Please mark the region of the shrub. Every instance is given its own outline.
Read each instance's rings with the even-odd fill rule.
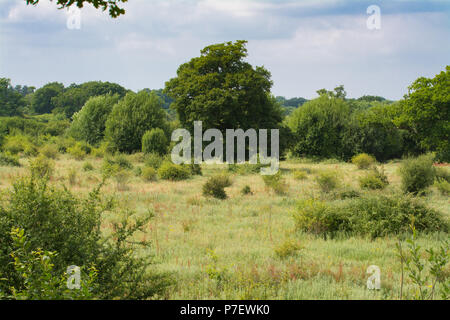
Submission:
[[[245,175],[258,174],[261,172],[261,168],[262,168],[270,166],[271,165],[265,165],[258,162],[257,164],[244,163],[240,164],[229,164],[228,167],[228,171],[239,174],[240,175]]]
[[[319,186],[322,192],[328,193],[338,187],[339,183],[338,173],[333,171],[323,171],[318,174],[315,178],[315,180]]]
[[[337,193],[336,198],[338,198],[342,200],[349,199],[357,198],[361,196],[360,192],[357,191],[352,189],[346,189],[348,190],[343,190]]]
[[[268,175],[262,176],[264,181],[265,185],[273,190],[276,194],[281,195],[285,194],[287,193],[287,189],[288,187],[283,177],[282,176],[281,171],[278,171],[276,174],[272,175]]]
[[[445,180],[440,180],[442,181],[436,181],[435,184],[437,188],[443,196],[447,196],[450,195],[450,182],[449,182]]]
[[[20,226],[25,232],[29,250],[37,251],[41,247],[50,252],[58,252],[51,260],[55,274],[62,275],[71,264],[86,268],[95,267],[98,275],[90,288],[93,297],[97,299],[147,299],[164,291],[168,283],[168,278],[153,271],[147,265],[152,262],[148,255],[143,256],[138,247],[139,243],[132,241],[136,233],[143,231],[150,218],[134,218],[132,212],[120,213],[120,219],[112,222],[111,233],[105,236],[101,229],[104,213],[108,212],[115,213],[114,202],[106,201],[100,197],[100,186],[86,196],[76,196],[67,189],[58,189],[49,185],[47,180],[36,179],[31,176],[15,181],[13,189],[9,192],[7,203],[0,203],[0,242],[2,246],[0,253],[0,273],[5,280],[0,282],[0,291],[10,295],[12,286],[18,291],[26,290],[27,286],[20,272],[15,271],[11,255],[14,251],[14,244],[10,236],[11,229]],[[147,252],[149,243],[142,243]]]
[[[47,158],[42,155],[41,155],[34,159],[35,160],[30,160],[30,171],[32,176],[36,178],[48,178],[52,175],[54,168],[54,162],[51,160]]]
[[[131,164],[125,156],[121,154],[117,154],[116,156],[112,157],[108,157],[103,160],[102,169],[103,174],[108,177],[113,175],[116,173],[121,170],[129,170],[133,168],[132,164]]]
[[[40,149],[40,153],[46,157],[50,159],[56,159],[58,155],[58,149],[56,145],[52,144],[46,144]]]
[[[11,154],[15,155],[25,150],[26,146],[31,145],[30,139],[26,136],[22,135],[11,135],[6,137],[6,140],[3,146],[3,150],[10,153]]]
[[[290,256],[296,255],[302,248],[296,241],[291,240],[287,240],[280,245],[275,248],[274,251],[276,256],[281,259],[284,259]]]
[[[384,172],[384,170],[381,170],[381,171],[376,168],[374,168],[372,172],[363,177],[359,178],[360,187],[363,189],[377,190],[378,189],[384,189],[389,183],[388,179]]]
[[[197,175],[202,176],[202,170],[200,165],[199,164],[195,164],[193,163],[189,165],[189,168],[192,176]]]
[[[254,193],[251,190],[250,186],[247,185],[245,186],[241,189],[241,194],[244,195],[251,195]]]
[[[173,163],[167,161],[162,164],[158,170],[158,175],[161,179],[175,181],[185,180],[189,178],[191,175],[189,168],[185,166],[173,164]]]
[[[105,136],[105,140],[109,142],[114,150],[121,152],[130,153],[142,150],[142,138],[146,131],[156,128],[166,129],[168,126],[166,119],[166,114],[162,107],[162,103],[156,94],[142,91],[136,94],[131,92],[115,105],[106,122]]]
[[[376,164],[376,159],[368,154],[363,153],[358,155],[357,155],[352,158],[352,163],[356,165],[358,168],[359,169],[367,169],[371,167],[375,162]]]
[[[402,180],[402,188],[405,193],[409,193],[416,194],[423,191],[434,183],[435,178],[436,174],[434,166],[433,168],[434,157],[431,153],[427,155],[423,155],[416,158],[411,158],[405,160],[400,168],[399,172]]]
[[[151,167],[144,167],[141,174],[142,178],[146,181],[156,181],[157,177],[157,173],[155,169]]]
[[[153,168],[157,171],[162,164],[164,160],[161,156],[155,153],[150,153],[146,155],[145,156],[145,161],[144,161],[147,167],[148,166]]]
[[[167,154],[167,149],[169,145],[169,142],[163,130],[159,128],[157,128],[146,132],[145,133],[142,138],[142,151],[146,154],[151,153],[155,153],[161,155]]]
[[[226,199],[227,195],[224,189],[225,188],[231,186],[231,181],[228,175],[224,174],[220,174],[215,176],[210,177],[207,181],[203,186],[202,191],[203,189],[203,195],[207,197],[213,197],[219,199]]]
[[[18,157],[13,155],[8,152],[0,152],[0,166],[14,166],[18,167],[20,166],[19,159]]]
[[[300,170],[296,170],[293,172],[293,176],[295,180],[303,180],[307,179],[307,173],[304,171]]]
[[[397,234],[409,231],[409,227],[413,219],[418,230],[428,232],[440,231],[447,232],[448,226],[441,213],[433,209],[427,207],[417,199],[409,196],[401,195],[383,196],[385,195],[369,195],[362,197],[340,202],[326,203],[320,201],[312,200],[300,202],[297,210],[294,216],[295,221],[298,228],[305,231],[323,235],[334,235],[339,232],[355,235],[367,235],[373,238],[385,236],[391,234]]]
[[[73,158],[77,160],[81,160],[85,159],[86,155],[87,155],[85,149],[83,148],[81,143],[77,143],[71,147],[68,148],[67,151]]]
[[[94,169],[93,165],[91,165],[93,164],[89,162],[85,162],[83,165],[83,171],[87,172],[88,171],[93,171]]]
[[[118,169],[113,175],[114,179],[116,182],[116,186],[118,191],[125,191],[129,190],[128,184],[130,177],[130,173],[127,171],[123,169]]]

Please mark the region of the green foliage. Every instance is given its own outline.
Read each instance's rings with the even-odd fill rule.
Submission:
[[[82,170],[86,172],[90,171],[93,171],[94,169],[94,168],[91,162],[85,162],[83,165],[82,169],[84,169]]]
[[[361,154],[355,155],[352,159],[352,163],[356,165],[358,168],[359,169],[367,169],[369,168],[376,163],[376,159],[368,154],[363,153]]]
[[[56,159],[58,156],[58,148],[56,145],[52,144],[47,144],[40,148],[39,152],[44,156],[50,159]]]
[[[68,174],[68,178],[67,176],[70,185],[72,186],[76,184],[77,182],[78,177],[78,173],[76,169],[74,168],[70,168]]]
[[[450,182],[450,170],[448,170],[445,168],[441,167],[437,167],[435,170],[436,176],[436,180],[439,181],[445,181]]]
[[[399,234],[404,232],[408,232],[411,219],[415,220],[418,230],[426,232],[442,231],[445,232],[448,230],[448,224],[444,219],[441,213],[433,209],[427,207],[417,199],[409,196],[395,194],[391,196],[377,195],[368,195],[353,199],[339,202],[327,203],[315,200],[309,200],[300,202],[294,217],[297,227],[302,230],[316,234],[325,235],[334,235],[337,233],[344,233],[350,235],[366,235],[372,238],[381,237],[391,234]]]
[[[318,174],[315,178],[316,183],[318,184],[322,192],[327,193],[328,193],[335,189],[339,186],[339,176],[338,172],[329,170],[325,171],[323,171],[319,173]]]
[[[41,155],[36,158],[32,160],[29,161],[30,170],[32,177],[42,179],[42,178],[47,179],[53,174],[54,168],[55,165],[53,160],[49,159],[42,155]]]
[[[433,165],[434,161],[434,154],[429,154],[427,155],[423,155],[416,158],[411,158],[404,160],[400,168],[399,173],[401,177],[402,181],[402,188],[404,192],[408,193],[417,194],[423,191],[427,188],[433,184],[436,176],[436,172]]]
[[[400,111],[395,120],[396,124],[412,133],[413,139],[423,150],[431,152],[436,151],[438,159],[442,161],[450,161],[450,144],[449,140],[450,112],[450,66],[447,66],[445,71],[443,71],[431,79],[423,77],[416,80],[409,88],[409,92],[401,102],[399,107]]]
[[[293,240],[287,240],[275,248],[274,251],[276,256],[281,259],[284,259],[288,257],[296,255],[302,248],[299,243]]]
[[[389,183],[387,176],[385,174],[383,169],[380,170],[376,168],[374,168],[371,172],[364,176],[359,179],[360,186],[362,189],[379,190],[384,189]]]
[[[213,197],[218,199],[222,199],[222,200],[227,198],[227,195],[224,189],[227,187],[231,186],[232,183],[229,176],[225,174],[219,174],[208,178],[207,182],[203,185],[202,189],[203,191],[203,195],[207,197]]]
[[[18,167],[20,166],[19,159],[18,157],[11,154],[7,152],[0,152],[0,166],[13,166]]]
[[[114,105],[118,102],[120,97],[117,95],[96,96],[89,99],[84,105],[81,110],[73,115],[73,121],[70,128],[70,134],[77,139],[85,141],[92,145],[96,145],[104,138],[106,123],[108,117],[112,110]]]
[[[37,151],[30,137],[25,135],[19,134],[15,135],[10,135],[6,137],[3,147],[3,150],[12,154],[18,154],[22,152],[23,152],[24,154],[26,149],[28,153],[27,155],[35,155],[33,154],[38,152]]]
[[[100,198],[100,187],[91,192],[88,197],[77,197],[67,189],[58,189],[49,185],[46,180],[36,179],[32,176],[18,180],[9,194],[7,203],[0,205],[0,242],[2,246],[0,253],[0,272],[7,281],[0,281],[0,290],[11,295],[10,289],[14,287],[17,292],[27,291],[27,283],[23,281],[22,275],[16,271],[13,264],[9,263],[14,246],[8,231],[17,226],[25,230],[29,250],[39,252],[39,248],[44,248],[50,252],[58,252],[52,256],[51,262],[54,266],[52,270],[57,275],[63,274],[70,265],[90,267],[95,266],[98,275],[92,287],[92,296],[97,299],[146,299],[162,292],[168,283],[166,277],[148,269],[150,258],[138,250],[140,245],[132,240],[137,232],[142,232],[150,218],[134,218],[131,212],[120,213],[121,219],[112,221],[111,233],[107,235],[102,233],[101,228],[104,213],[114,209],[113,202]],[[41,273],[37,272],[33,276],[40,278]],[[141,243],[144,247],[148,250],[148,243]]]
[[[176,181],[185,180],[189,178],[190,178],[191,174],[190,168],[186,166],[178,165],[174,164],[168,161],[167,161],[162,164],[158,170],[158,175],[161,179],[166,180]]]
[[[100,8],[104,11],[108,9],[110,15],[113,19],[125,13],[125,9],[118,6],[122,3],[128,2],[125,0],[79,0],[75,1],[67,0],[56,0],[59,9],[68,8],[75,4],[80,8],[87,3],[92,4],[96,9]],[[39,0],[25,0],[27,4],[37,5],[39,2]]]
[[[109,142],[112,148],[121,152],[131,153],[141,150],[142,144],[142,138],[146,131],[156,128],[168,129],[165,112],[163,111],[161,102],[157,96],[144,91],[142,91],[137,94],[130,92],[120,101],[115,105],[106,123],[105,139]]]
[[[245,186],[241,189],[241,194],[244,195],[253,195],[253,193],[250,187],[250,186],[247,185]]]
[[[75,300],[82,299],[84,300],[92,298],[92,294],[97,276],[97,272],[94,266],[88,269],[89,273],[80,274],[80,287],[75,290],[70,290],[67,286],[68,274],[55,274],[53,261],[55,256],[57,256],[57,252],[51,252],[40,249],[32,250],[31,245],[27,238],[23,229],[16,228],[12,228],[11,233],[11,238],[13,245],[13,250],[10,255],[13,261],[14,270],[18,277],[17,281],[21,284],[18,288],[10,287],[11,295],[9,298],[17,300],[61,300],[66,299]]]
[[[296,170],[293,172],[293,176],[295,180],[303,180],[307,179],[307,173],[305,171],[301,170]]]
[[[108,177],[113,175],[118,172],[122,170],[130,170],[134,167],[133,166],[126,157],[126,156],[122,154],[118,154],[113,157],[107,157],[103,160],[102,169],[103,174]]]
[[[156,170],[152,167],[144,167],[142,170],[141,177],[146,181],[156,181],[157,179],[157,174]]]
[[[161,155],[165,155],[167,153],[167,149],[169,145],[169,142],[163,130],[159,128],[158,128],[145,132],[142,138],[142,150],[145,154],[154,153]]]
[[[239,164],[228,164],[228,171],[231,172],[236,173],[240,175],[245,175],[258,174],[261,172],[261,168],[268,167],[268,165],[264,165],[258,162],[257,164],[252,164],[245,162],[247,163]]]
[[[171,107],[176,110],[182,127],[192,129],[194,121],[203,121],[203,129],[216,128],[224,133],[227,128],[241,128],[245,130],[249,128],[260,129],[279,128],[282,118],[282,108],[270,94],[272,83],[269,72],[263,67],[254,68],[244,60],[247,56],[246,41],[236,41],[208,46],[201,51],[201,55],[180,66],[177,71],[177,77],[166,82],[165,93],[175,100]]]
[[[400,299],[411,297],[418,300],[433,300],[438,292],[440,293],[440,298],[445,301],[450,299],[450,282],[447,273],[445,269],[449,262],[449,256],[450,247],[448,241],[443,241],[438,249],[431,248],[423,251],[421,246],[417,242],[417,233],[413,220],[411,226],[413,234],[407,241],[407,252],[403,251],[402,243],[400,240],[397,244],[398,256],[401,262],[402,274],[400,288]],[[408,277],[414,286],[414,293],[410,294],[403,292],[404,282],[404,271],[407,272]]]
[[[14,90],[10,83],[10,79],[4,78],[0,78],[0,116],[16,116],[22,114],[21,108],[25,107],[25,102],[22,95]]]
[[[71,155],[74,159],[79,160],[84,160],[87,155],[82,143],[77,142],[76,144],[71,147],[70,146],[67,150],[67,153]]]
[[[288,187],[283,176],[282,175],[281,171],[278,171],[276,174],[272,175],[266,175],[262,176],[264,182],[266,186],[272,189],[275,193],[279,195],[283,195],[287,193]]]
[[[449,196],[450,194],[450,182],[449,182],[445,180],[440,180],[442,181],[436,181],[435,184],[436,187],[443,196]]]
[[[51,113],[55,106],[52,99],[62,93],[64,89],[64,85],[60,83],[54,82],[53,83],[49,83],[34,92],[31,102],[31,106],[34,112],[38,114]]]
[[[345,131],[348,125],[350,113],[349,107],[344,100],[337,98],[330,98],[323,94],[321,97],[307,102],[302,107],[295,110],[287,120],[289,127],[295,136],[295,144],[291,150],[294,156],[314,156],[322,158],[341,158],[344,156],[343,151],[343,146],[342,135]]]
[[[162,157],[158,154],[154,153],[150,153],[150,154],[145,155],[145,161],[144,161],[147,167],[148,166],[153,168],[157,171],[164,161],[164,158]]]

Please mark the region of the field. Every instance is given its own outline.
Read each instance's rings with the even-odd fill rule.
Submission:
[[[287,193],[279,196],[266,187],[260,174],[232,175],[233,184],[227,189],[228,199],[222,201],[202,196],[202,186],[210,175],[227,169],[219,165],[202,165],[203,176],[196,176],[188,180],[177,182],[164,181],[148,182],[130,172],[129,180],[119,184],[111,178],[102,189],[103,195],[116,197],[121,208],[133,210],[139,215],[154,215],[145,232],[138,235],[136,240],[151,240],[155,265],[150,267],[172,273],[176,281],[163,298],[172,299],[398,299],[400,290],[401,266],[396,247],[399,238],[394,236],[374,239],[344,236],[326,240],[322,237],[296,230],[292,215],[296,208],[298,200],[316,198],[332,201],[332,196],[323,194],[314,179],[315,175],[324,170],[332,170],[339,173],[341,188],[348,188],[365,192],[390,194],[400,189],[400,178],[397,172],[400,161],[393,161],[383,165],[390,184],[384,191],[361,191],[357,178],[365,173],[352,164],[332,161],[317,163],[305,160],[290,160],[281,162],[281,169],[288,185]],[[51,179],[51,184],[67,186],[74,194],[86,194],[101,181],[102,160],[93,158],[78,162],[67,155],[61,155],[55,162],[55,171]],[[27,174],[28,159],[21,159],[22,168],[0,167],[0,190],[5,191],[21,175]],[[448,221],[450,217],[450,201],[433,187],[422,198],[427,205],[442,212]],[[370,265],[380,266],[382,290],[368,290],[366,284],[369,275],[365,272]],[[419,234],[418,243],[425,248],[438,247],[440,240],[448,238],[447,234]],[[293,179],[293,170],[306,168],[311,171],[304,180]],[[141,154],[127,156],[135,168],[143,165]],[[108,216],[103,225],[104,232],[108,234],[114,216]],[[87,161],[93,164],[94,171],[83,171],[83,165]],[[253,194],[241,195],[241,189],[249,185]],[[405,289],[412,285],[406,278]],[[445,272],[450,272],[448,265]]]

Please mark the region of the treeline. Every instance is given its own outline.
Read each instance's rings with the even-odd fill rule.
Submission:
[[[274,97],[271,93],[272,82],[270,72],[262,67],[254,67],[244,60],[247,55],[245,40],[208,46],[201,51],[201,55],[180,66],[175,77],[167,82],[164,89],[155,90],[145,89],[137,93],[113,83],[96,81],[65,87],[60,83],[50,83],[37,90],[33,87],[11,86],[9,79],[0,79],[0,146],[5,151],[13,153],[24,152],[27,145],[34,144],[38,147],[47,141],[63,145],[62,141],[72,141],[114,152],[132,153],[142,151],[142,138],[148,132],[157,129],[164,134],[164,139],[155,139],[159,144],[154,149],[168,152],[171,132],[178,127],[193,129],[193,121],[202,121],[204,130],[216,128],[224,132],[229,128],[255,129],[280,128],[280,146],[282,154],[300,157],[348,159],[359,153],[371,154],[381,161],[429,152],[435,152],[439,161],[449,161],[450,103],[450,66],[433,78],[419,78],[408,88],[408,92],[401,101],[389,101],[382,97],[367,95],[357,99],[347,99],[344,86],[338,86],[332,92],[325,89],[318,90],[318,98],[309,101],[303,98]]]

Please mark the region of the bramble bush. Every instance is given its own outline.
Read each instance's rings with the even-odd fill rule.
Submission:
[[[24,230],[29,252],[34,251],[39,252],[40,247],[49,252],[57,252],[51,258],[52,269],[47,271],[60,275],[64,274],[68,266],[75,265],[86,268],[94,267],[97,271],[97,276],[91,288],[92,297],[96,299],[148,299],[157,294],[162,294],[171,282],[167,275],[155,272],[148,266],[152,261],[150,257],[142,254],[139,248],[146,248],[147,253],[149,245],[147,242],[136,243],[133,239],[136,232],[145,232],[144,228],[149,222],[150,216],[135,218],[133,212],[120,213],[121,219],[112,222],[111,234],[102,234],[101,227],[105,213],[110,216],[115,208],[113,200],[100,198],[101,185],[96,188],[86,197],[75,196],[67,189],[61,189],[48,185],[48,179],[39,179],[33,176],[17,179],[5,202],[0,203],[0,275],[6,281],[0,281],[0,291],[12,296],[11,287],[17,292],[28,292],[27,283],[23,277],[22,270],[18,271],[11,262],[11,255],[16,250],[10,234],[11,229],[19,227]],[[41,290],[49,289],[36,283],[32,285]],[[45,297],[46,292],[41,292],[41,297]],[[40,277],[40,273],[36,273],[35,277]]]
[[[309,232],[322,235],[326,237],[328,235],[333,236],[339,233],[344,233],[348,235],[354,235],[369,236],[372,238],[381,237],[392,234],[398,234],[409,231],[409,227],[412,219],[414,219],[417,230],[427,232],[441,231],[448,232],[448,224],[439,211],[429,208],[417,199],[407,195],[399,195],[395,194],[391,196],[379,195],[368,195],[349,200],[330,203],[314,200],[307,200],[299,203],[297,210],[294,214],[294,218],[297,228]]]

